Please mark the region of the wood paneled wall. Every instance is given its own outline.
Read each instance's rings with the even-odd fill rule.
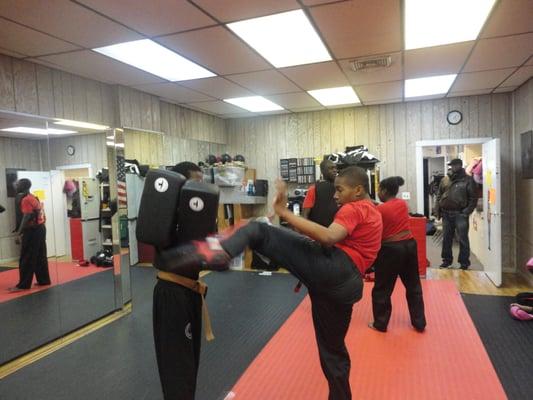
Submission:
[[[42,170],[39,141],[0,137],[0,204],[6,208],[6,211],[0,215],[0,260],[12,259],[18,257],[19,246],[15,245],[14,240],[14,236],[11,232],[15,227],[15,205],[14,198],[8,198],[7,193],[5,168],[23,168],[27,170],[39,171]]]
[[[533,285],[533,280],[527,271],[525,265],[528,260],[533,256],[533,179],[522,179],[521,152],[522,152],[521,143],[521,134],[533,129],[533,79],[530,80],[513,93],[514,109],[514,154],[515,192],[514,202],[516,213],[513,218],[516,223],[514,233],[516,240],[516,258],[517,268],[527,276]]]
[[[45,170],[54,169],[58,166],[91,163],[94,175],[99,170],[108,166],[107,160],[106,141],[106,133],[98,133],[96,134],[83,135],[60,138],[52,138],[40,141],[41,149],[41,153],[43,156],[43,167]],[[72,157],[66,153],[66,147],[72,144],[75,148],[75,153]]]
[[[134,159],[138,160],[140,164],[147,164],[156,167],[163,164],[163,134],[159,133],[138,131],[126,129],[124,131],[124,151],[126,159]]]
[[[159,98],[149,94],[130,88],[122,86],[118,86],[119,126],[137,129],[154,131],[157,132],[161,131],[160,114],[160,102]]]
[[[53,117],[97,123],[115,127],[115,101],[112,86],[44,66],[20,60],[0,54],[0,109],[48,117]]]
[[[197,140],[180,138],[168,135],[164,135],[164,155],[165,165],[172,165],[182,161],[191,161],[197,163],[200,161],[205,161],[208,154],[220,155],[227,152],[227,146],[223,144],[209,142]]]
[[[161,131],[172,137],[197,140],[205,142],[209,142],[223,144],[227,144],[227,136],[225,130],[225,124],[223,119],[168,103],[160,101],[161,113]]]
[[[304,113],[231,120],[225,121],[228,138],[228,150],[231,155],[240,153],[245,156],[250,167],[256,168],[258,177],[273,181],[279,174],[279,159],[293,157],[316,157],[336,151],[342,151],[348,145],[366,145],[371,153],[381,160],[379,165],[382,178],[394,175],[402,175],[407,183],[401,190],[411,192],[410,208],[416,210],[415,142],[419,140],[482,137],[492,137],[501,138],[502,156],[502,198],[504,215],[510,215],[513,207],[511,199],[511,179],[513,168],[511,145],[511,93],[491,95],[462,97],[455,98],[340,109]],[[503,218],[503,239],[504,265],[508,268],[514,268],[514,258],[511,219]],[[448,110],[459,109],[463,114],[463,122],[456,126],[449,125],[446,120]]]

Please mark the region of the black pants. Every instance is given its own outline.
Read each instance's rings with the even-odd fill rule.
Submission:
[[[459,252],[458,261],[461,266],[470,266],[470,249],[468,233],[469,231],[469,216],[463,214],[458,211],[446,211],[442,210],[443,230],[443,239],[441,256],[444,263],[452,264],[453,260],[452,246],[455,231],[457,231],[460,249]]]
[[[16,286],[21,289],[31,289],[34,273],[39,284],[46,285],[51,283],[49,274],[47,254],[46,243],[46,229],[44,224],[24,229],[21,242],[21,250],[19,262],[19,282]]]
[[[201,295],[173,282],[159,280],[154,288],[153,301],[153,330],[159,375],[165,400],[193,400],[195,395],[200,356],[202,319],[202,304]]]
[[[223,249],[232,256],[240,255],[247,246],[269,258],[275,263],[284,267],[299,279],[308,288],[312,304],[312,314],[322,370],[328,380],[330,400],[338,400],[351,399],[351,392],[349,383],[350,359],[344,340],[350,323],[353,304],[361,299],[363,287],[361,275],[351,259],[341,250],[336,248],[324,249],[315,241],[287,229],[274,227],[263,223],[252,222],[239,229],[230,237],[222,242]]]
[[[419,276],[418,268],[417,245],[415,239],[410,239],[396,242],[387,242],[383,243],[380,251],[374,265],[375,269],[375,283],[372,292],[372,296],[374,323],[376,329],[386,331],[389,322],[392,310],[391,297],[398,275],[406,289],[406,296],[412,325],[418,329],[423,329],[426,325],[421,283]]]

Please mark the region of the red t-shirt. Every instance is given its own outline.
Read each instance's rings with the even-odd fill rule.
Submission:
[[[400,232],[409,230],[409,219],[407,203],[403,200],[398,198],[395,198],[377,206],[378,211],[381,212],[383,224],[383,239],[386,239]],[[402,240],[412,238],[411,234],[402,237]]]
[[[33,214],[34,212],[38,212],[37,217],[37,222],[32,218],[28,225],[32,226],[33,225],[39,225],[45,223],[45,219],[44,214],[42,211],[42,205],[36,197],[31,194],[29,194],[22,199],[20,207],[23,214]]]
[[[316,189],[315,185],[314,185],[309,188],[305,198],[303,204],[302,208],[307,209],[305,208],[310,209],[314,207],[316,196]]]
[[[376,258],[381,247],[382,229],[382,222],[381,215],[377,210],[375,205],[370,200],[361,200],[344,204],[339,210],[335,216],[334,223],[340,224],[348,231],[348,235],[341,241],[334,245],[344,251],[351,258],[362,274],[370,267]]]

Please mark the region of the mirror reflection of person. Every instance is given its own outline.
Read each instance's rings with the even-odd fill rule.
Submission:
[[[48,265],[46,245],[46,237],[45,218],[41,203],[38,198],[29,192],[32,184],[29,179],[19,179],[16,184],[17,193],[20,195],[20,204],[16,204],[22,214],[22,218],[16,232],[17,236],[16,243],[21,245],[21,249],[19,263],[19,283],[14,287],[8,290],[14,292],[30,289],[35,274],[37,281],[37,285],[50,285],[50,279]]]

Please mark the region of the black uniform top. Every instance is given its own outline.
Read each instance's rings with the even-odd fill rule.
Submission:
[[[309,215],[310,220],[326,227],[333,223],[334,217],[338,210],[338,206],[334,198],[335,188],[334,183],[327,181],[320,181],[315,184],[314,202]],[[304,202],[304,208],[306,208],[306,202]]]

